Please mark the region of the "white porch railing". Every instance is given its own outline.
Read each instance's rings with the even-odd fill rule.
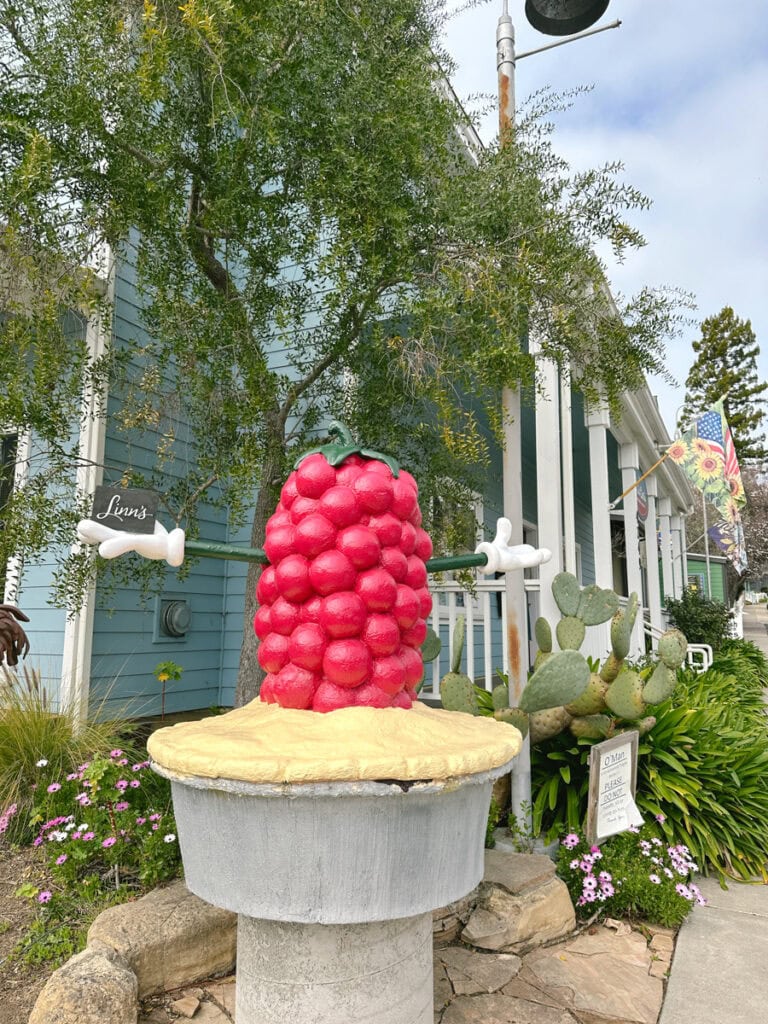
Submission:
[[[439,681],[449,671],[453,655],[453,632],[459,614],[465,617],[465,639],[460,670],[490,691],[499,681],[498,670],[508,674],[507,612],[504,597],[504,579],[476,579],[474,596],[455,581],[445,581],[432,584],[433,606],[429,624],[443,642],[439,657],[426,666],[426,674],[421,696],[428,699],[439,699]],[[704,671],[712,665],[713,649],[707,644],[688,644],[687,663],[696,671]],[[525,587],[528,598],[528,619],[535,619],[537,613],[533,607],[539,588],[539,579],[525,579]],[[643,610],[644,633],[655,641],[663,634],[652,627]],[[528,621],[521,627],[526,639],[532,634]],[[620,605],[626,606],[626,598],[620,598]]]
[[[439,698],[439,681],[449,671],[453,655],[453,634],[457,619],[462,614],[465,618],[465,639],[460,670],[490,691],[499,682],[498,669],[507,674],[509,666],[507,635],[507,611],[504,596],[505,587],[504,578],[476,580],[474,594],[470,594],[455,581],[446,581],[432,584],[433,608],[429,623],[443,643],[439,657],[426,666],[426,675],[421,697]],[[539,588],[539,579],[525,579],[525,588],[530,600]],[[527,621],[520,627],[527,641],[530,631]]]
[[[707,644],[700,644],[688,643],[686,658],[689,667],[697,672],[703,672],[710,668],[713,662],[713,648]],[[650,638],[654,649],[658,640],[662,635],[663,631],[654,628],[648,619],[644,616],[643,622],[645,635]],[[669,628],[669,618],[663,611],[663,620],[666,628]]]

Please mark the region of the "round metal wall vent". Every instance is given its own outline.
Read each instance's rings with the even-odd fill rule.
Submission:
[[[186,635],[191,622],[191,611],[187,602],[182,600],[173,600],[164,603],[160,614],[160,630],[165,635],[173,637],[182,637]]]

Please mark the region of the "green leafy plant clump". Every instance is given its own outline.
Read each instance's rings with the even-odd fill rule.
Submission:
[[[656,725],[640,740],[636,802],[646,816],[664,815],[663,834],[670,841],[686,843],[703,871],[744,879],[760,877],[768,880],[768,788],[765,783],[768,766],[768,732],[762,700],[762,684],[768,665],[755,646],[732,640],[706,673],[680,671],[674,695],[655,709]],[[534,828],[551,838],[581,828],[586,817],[589,751],[594,740],[560,735],[532,750]]]
[[[92,719],[81,722],[71,710],[55,708],[36,671],[25,668],[22,674],[7,671],[0,681],[0,838],[19,843],[32,839],[34,834],[31,830],[32,807],[40,800],[34,788],[39,776],[38,762],[44,758],[53,777],[65,776],[89,757],[106,754],[120,744],[125,745],[126,727],[124,723],[104,722]],[[6,814],[11,806],[16,808],[11,815]]]
[[[128,742],[129,724],[80,722],[72,712],[55,710],[36,675],[28,672],[21,678],[8,675],[0,711],[0,844],[31,844],[40,857],[42,881],[26,882],[14,895],[30,900],[39,911],[29,930],[14,950],[14,957],[27,964],[58,963],[82,949],[90,922],[108,905],[121,902],[180,873],[180,854],[175,832],[169,783],[150,770],[145,749]]]
[[[702,905],[706,902],[690,875],[699,868],[685,844],[673,845],[663,839],[653,827],[645,825],[641,828],[634,827],[608,839],[600,846],[590,844],[576,832],[571,832],[562,840],[558,856],[558,873],[565,881],[579,917],[591,917],[596,911],[611,917],[627,916],[670,927],[680,925],[694,904]],[[662,825],[665,816],[659,814],[657,821]]]
[[[679,601],[667,596],[665,604],[671,623],[684,634],[690,643],[699,644],[709,644],[716,654],[730,635],[731,618],[727,608],[720,602],[712,600],[695,588],[687,587]]]

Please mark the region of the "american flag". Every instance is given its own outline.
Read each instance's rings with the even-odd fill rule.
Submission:
[[[723,430],[723,416],[717,409],[711,409],[696,420],[696,433],[699,438],[708,442],[713,450],[717,454],[725,461],[725,440]]]
[[[737,505],[743,505],[746,500],[741,479],[740,469],[731,432],[723,410],[723,401],[721,398],[713,407],[696,420],[696,433],[699,438],[708,442],[714,453],[722,459],[724,464],[724,476],[730,491]]]

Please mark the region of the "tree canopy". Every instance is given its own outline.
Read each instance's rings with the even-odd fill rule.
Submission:
[[[115,421],[155,449],[151,464],[110,467],[125,484],[154,486],[170,516],[194,533],[199,502],[216,501],[252,525],[252,542],[258,546],[288,466],[327,412],[340,414],[374,446],[395,451],[422,481],[425,496],[446,475],[468,486],[488,455],[483,423],[500,432],[499,388],[535,383],[535,363],[524,341],[530,334],[592,396],[617,402],[622,391],[640,385],[645,371],[663,372],[663,342],[681,323],[675,296],[648,288],[632,299],[610,298],[596,246],[603,242],[620,259],[644,241],[627,217],[649,200],[620,180],[620,164],[574,174],[553,150],[543,99],[520,117],[512,145],[481,147],[448,85],[450,62],[439,46],[442,0],[156,0],[0,0],[0,282],[2,293],[0,420],[35,436],[38,472],[6,505],[0,557],[19,550],[33,557],[54,540],[65,544],[83,507],[70,482],[80,457],[74,431],[84,390],[120,396]],[[79,330],[65,324],[60,310],[76,310],[84,323],[110,311],[96,273],[105,245],[135,276],[143,329],[93,360]],[[238,700],[254,692],[258,674],[251,627],[256,569],[249,578]],[[74,607],[94,565],[86,551],[64,563],[59,598]],[[112,572],[151,572],[128,561]]]
[[[685,401],[681,415],[681,424],[687,425],[713,405],[719,398],[724,398],[723,408],[732,433],[737,456],[740,462],[768,457],[763,426],[765,415],[764,407],[768,401],[768,383],[759,380],[757,360],[760,350],[750,321],[739,318],[731,307],[726,306],[719,313],[701,322],[701,337],[692,342],[696,358],[687,375]]]

